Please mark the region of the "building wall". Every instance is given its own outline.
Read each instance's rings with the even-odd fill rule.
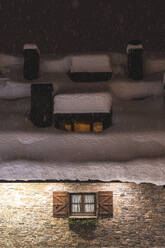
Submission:
[[[133,183],[0,183],[0,247],[7,248],[41,248],[54,247],[61,248],[65,247],[69,248],[76,247],[80,248],[89,247],[97,248],[98,247],[140,247],[165,247],[165,188],[149,184],[142,184],[138,185]],[[89,229],[87,225],[85,228],[74,227],[69,226],[68,219],[56,218],[53,217],[53,191],[83,192],[106,191],[113,191],[113,218],[105,219],[99,219],[93,229]]]

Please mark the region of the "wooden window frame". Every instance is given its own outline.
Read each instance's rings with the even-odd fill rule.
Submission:
[[[93,192],[78,192],[76,193],[69,193],[69,208],[70,216],[81,216],[79,217],[83,216],[81,217],[86,216],[95,216],[97,215],[96,211],[97,213],[97,193]],[[94,204],[94,211],[92,212],[85,212],[85,208],[84,197],[86,195],[94,195],[94,203],[91,203],[92,204]],[[72,212],[72,204],[71,199],[72,195],[81,195],[81,207],[80,205],[81,211],[79,212]],[[90,203],[86,203],[89,204],[91,204]]]
[[[58,191],[54,191],[53,194],[53,216],[56,218],[95,218],[99,217],[104,218],[113,218],[113,191],[108,191],[88,192],[78,192]],[[87,212],[83,211],[75,213],[71,211],[72,206],[71,203],[71,195],[75,195],[84,195],[93,194],[94,196],[94,212]],[[82,209],[86,209],[83,206]]]

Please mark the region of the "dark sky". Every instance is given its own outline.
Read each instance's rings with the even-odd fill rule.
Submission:
[[[128,41],[134,39],[140,39],[144,45],[144,49],[158,51],[165,51],[165,21],[164,0],[0,0],[0,52],[5,52],[14,54],[18,54],[22,52],[22,47],[24,43],[32,42],[37,43],[42,53],[55,53],[60,54],[76,52],[103,51],[120,51],[125,52],[125,48]]]

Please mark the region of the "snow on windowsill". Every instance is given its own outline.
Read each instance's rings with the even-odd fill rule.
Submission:
[[[69,216],[69,219],[97,219],[97,216]]]

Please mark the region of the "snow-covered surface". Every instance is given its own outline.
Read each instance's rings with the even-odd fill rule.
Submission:
[[[67,57],[57,59],[55,60],[47,60],[47,59],[42,61],[41,67],[41,71],[44,72],[50,73],[55,72],[66,73],[70,71],[71,65],[71,57],[69,56],[65,56]]]
[[[4,54],[0,54],[0,68],[5,68],[3,67],[10,66],[8,67],[23,63],[23,58],[21,58],[14,56]]]
[[[109,113],[111,109],[112,101],[112,99],[110,93],[106,92],[101,92],[97,93],[77,93],[60,94],[55,96],[54,99],[54,113]]]
[[[151,59],[146,59],[144,62],[144,73],[146,74],[150,74],[158,72],[165,71],[165,59],[163,58],[157,59],[153,58]]]
[[[139,49],[143,49],[143,48],[142,44],[135,45],[131,44],[128,44],[127,47],[126,51],[128,54],[130,50]]]
[[[92,180],[109,181],[113,181],[120,180],[124,182],[131,182],[140,183],[144,182],[149,183],[151,182],[158,185],[164,185],[165,164],[165,159],[160,158],[158,159],[139,159],[133,160],[126,162],[86,162],[65,162],[61,163],[57,162],[31,161],[23,160],[11,161],[0,163],[1,171],[0,175],[0,179],[5,179],[13,181],[16,178],[27,181],[30,180],[69,180],[76,180],[85,181]]]
[[[67,72],[71,70],[72,57],[76,57],[72,55],[68,56],[62,57],[50,56],[41,57],[40,65],[41,73],[63,73]],[[12,56],[4,54],[0,54],[0,72],[4,72],[6,73],[10,72],[10,75],[13,79],[15,82],[15,79],[21,81],[22,83],[23,79],[24,81],[22,73],[23,69],[23,57],[20,57]],[[144,74],[146,75],[162,71],[165,71],[165,55],[162,56],[155,54],[153,56],[148,53],[144,53]],[[126,73],[127,67],[127,55],[125,54],[109,52],[108,55],[110,59],[113,73],[113,75],[122,75],[122,76]],[[101,70],[99,67],[99,71]]]
[[[164,170],[165,156],[165,105],[163,96],[151,97],[142,100],[126,101],[120,100],[114,96],[113,105],[113,126],[103,132],[98,134],[92,133],[71,133],[55,129],[53,126],[48,128],[35,128],[28,118],[30,110],[30,98],[26,98],[11,100],[0,100],[0,166],[1,164],[0,177],[1,180],[44,180],[48,179],[57,180],[89,180],[115,180],[141,182],[150,182],[158,184],[165,184],[165,175]]]
[[[0,79],[0,99],[14,99],[21,98],[30,97],[31,93],[31,86],[30,84],[15,82],[11,81],[7,79],[7,80],[4,78]]]
[[[71,72],[112,72],[111,64],[110,63],[110,59],[108,55],[78,55],[76,56],[72,56],[71,67]]]
[[[135,82],[128,80],[124,78],[116,79],[107,83],[102,83],[102,86],[100,87],[99,83],[93,84],[92,85],[86,84],[84,90],[83,83],[75,85],[73,82],[72,83],[66,75],[62,75],[54,74],[55,79],[48,81],[53,84],[54,92],[57,93],[54,104],[55,104],[55,112],[68,113],[71,111],[75,113],[78,111],[85,111],[89,112],[92,110],[96,112],[104,111],[109,112],[112,103],[112,99],[109,93],[102,92],[102,90],[108,90],[118,98],[122,100],[128,100],[148,97],[153,96],[162,96],[164,93],[164,81],[159,80],[155,81],[141,81]],[[21,82],[12,81],[7,78],[0,78],[0,99],[13,99],[29,97],[31,96],[31,83]],[[58,94],[58,92],[63,92],[64,90],[65,94]],[[46,80],[38,82],[41,83],[46,83]]]
[[[30,84],[22,79],[22,71],[21,63],[12,64],[13,59],[7,61],[7,57],[4,63],[10,67],[10,72],[0,80],[0,180],[88,180],[96,180],[107,181],[116,180],[134,182],[148,182],[163,186],[165,183],[165,108],[163,82],[163,73],[150,74],[150,79],[145,78],[142,82],[134,82],[126,79],[126,77],[115,75],[111,81],[96,83],[75,83],[71,81],[65,73],[42,72],[39,80],[33,82],[47,82],[53,84],[55,94],[72,93],[88,93],[106,91],[110,93],[113,99],[113,126],[100,133],[79,133],[67,132],[55,129],[53,126],[48,128],[38,128],[33,126],[29,119],[30,107]],[[126,56],[118,54],[112,54],[112,65],[124,69]],[[163,58],[151,58],[158,73],[159,66],[156,62],[163,61]],[[161,63],[160,73],[165,68],[165,64]],[[54,60],[56,69],[57,64],[57,60]],[[5,65],[0,63],[0,69]],[[14,62],[22,61],[20,58]],[[49,58],[41,62],[49,61]],[[65,68],[61,64],[60,69]],[[153,69],[149,72],[155,72]]]
[[[39,51],[37,52],[40,53],[39,49],[36,44],[28,43],[26,44],[25,45],[24,43],[23,50],[32,49]]]
[[[164,83],[161,81],[142,81],[134,82],[130,80],[129,81],[124,79],[117,79],[119,80],[114,80],[110,85],[110,87],[113,93],[119,98],[125,100],[135,99],[148,97],[151,96],[159,96],[163,95],[164,91]]]

